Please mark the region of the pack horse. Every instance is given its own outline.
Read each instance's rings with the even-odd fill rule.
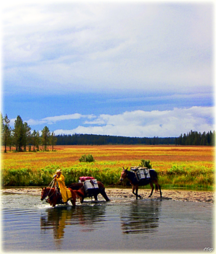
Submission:
[[[138,190],[139,186],[144,186],[150,184],[151,188],[151,192],[149,196],[150,197],[151,197],[154,189],[154,185],[152,184],[155,184],[157,191],[159,188],[160,193],[160,197],[162,200],[162,196],[161,187],[158,183],[158,177],[157,172],[153,169],[144,168],[140,167],[132,167],[130,171],[129,171],[123,167],[123,170],[121,174],[120,180],[123,181],[123,179],[127,178],[131,184],[132,186],[132,192],[136,197],[137,200],[139,196],[140,200],[142,196],[138,195]]]
[[[98,200],[97,198],[98,194],[102,195],[106,201],[110,201],[105,191],[105,188],[102,182],[96,180],[94,177],[87,176],[83,176],[79,178],[79,183],[73,183],[68,186],[68,188],[71,192],[72,198],[69,199],[74,207],[75,205],[76,207],[76,198],[80,198],[80,203],[83,203],[84,198],[87,197],[94,197],[96,202]],[[62,200],[62,198],[61,194],[59,190],[56,186],[52,186],[53,180],[51,183],[51,187],[48,187],[42,188],[41,197],[41,201],[43,201],[47,197],[46,202],[50,204],[50,205],[54,207],[58,204],[64,204]]]
[[[83,177],[79,177],[79,183],[73,183],[68,186],[70,188],[73,190],[76,190],[77,194],[77,195],[80,199],[80,202],[83,203],[84,198],[89,197],[94,197],[95,201],[99,200],[97,198],[98,194],[101,194],[106,201],[110,201],[105,191],[105,187],[102,182],[98,181],[93,177],[89,176],[81,176]]]

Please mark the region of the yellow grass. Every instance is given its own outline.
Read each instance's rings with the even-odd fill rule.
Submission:
[[[125,145],[106,145],[102,146],[55,146],[55,151],[37,152],[23,152],[19,153],[13,152],[2,153],[2,170],[6,172],[9,170],[29,169],[34,172],[48,167],[54,170],[57,168],[68,169],[80,169],[85,168],[102,172],[108,171],[119,175],[121,171],[122,167],[129,168],[132,166],[139,166],[141,159],[150,160],[152,167],[158,172],[160,177],[166,176],[166,184],[175,184],[177,181],[179,186],[184,185],[185,179],[182,175],[178,180],[173,178],[175,177],[170,170],[177,167],[186,172],[189,171],[196,176],[197,172],[202,169],[204,173],[211,174],[210,178],[213,178],[215,164],[214,161],[214,147],[200,146],[159,146]],[[80,163],[79,158],[85,154],[92,154],[95,160],[93,163]],[[198,177],[199,182],[205,182],[202,175]],[[180,180],[183,184],[179,184]],[[191,184],[193,184],[193,177],[192,180]]]

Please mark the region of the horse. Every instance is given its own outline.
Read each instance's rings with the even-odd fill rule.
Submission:
[[[139,196],[140,200],[142,196],[138,195],[138,187],[140,186],[144,186],[150,184],[151,188],[151,192],[149,196],[150,197],[151,197],[154,189],[153,183],[155,184],[156,188],[156,190],[160,189],[160,197],[162,200],[162,196],[161,187],[158,183],[158,179],[157,172],[153,169],[151,169],[149,170],[150,176],[151,177],[139,180],[138,180],[136,175],[134,172],[130,171],[129,171],[123,167],[123,170],[121,174],[120,181],[123,181],[123,179],[127,178],[131,184],[132,186],[132,192],[136,197],[137,200]]]
[[[48,195],[48,199],[46,200],[51,206],[55,207],[56,204],[65,204],[62,201],[62,197],[60,193],[56,188],[50,187],[44,187],[46,188],[42,188],[41,197],[41,201],[43,201]],[[70,200],[73,206],[77,205],[76,204],[76,191],[69,188],[70,192],[71,190],[72,198]]]
[[[76,191],[77,196],[80,198],[80,203],[83,203],[84,198],[89,197],[95,196],[94,197],[95,201],[99,200],[97,198],[98,194],[101,194],[107,202],[110,201],[110,200],[107,195],[105,191],[105,188],[102,182],[98,181],[97,180],[98,188],[93,189],[90,191],[86,191],[82,182],[80,183],[72,183],[67,187],[73,190],[77,190]]]

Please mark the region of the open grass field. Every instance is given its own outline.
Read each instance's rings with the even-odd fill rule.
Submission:
[[[159,173],[159,181],[164,188],[169,188],[184,187],[190,189],[206,189],[210,190],[214,189],[215,157],[215,152],[214,147],[200,146],[153,146],[119,145],[106,145],[102,146],[55,146],[55,151],[23,152],[19,153],[13,152],[1,153],[2,169],[2,185],[5,186],[45,186],[49,184],[56,169],[61,168],[66,179],[66,184],[78,181],[79,176],[86,175],[94,176],[97,180],[101,181],[108,186],[119,186],[119,180],[122,167],[129,168],[132,166],[139,166],[141,159],[150,160],[152,167]],[[79,158],[85,154],[92,154],[96,162],[79,162]]]

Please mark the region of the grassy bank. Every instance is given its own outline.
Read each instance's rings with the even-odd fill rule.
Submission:
[[[173,167],[164,171],[157,170],[159,177],[159,181],[161,185],[165,188],[171,188],[182,187],[190,189],[213,189],[214,183],[214,174],[213,170],[204,167],[200,169],[196,167],[186,167],[182,165],[174,165]],[[3,170],[2,177],[2,182],[3,186],[44,186],[48,185],[51,181],[54,174],[58,166],[52,166],[52,165],[44,168],[35,170],[27,169],[7,169]],[[99,181],[103,182],[107,186],[118,186],[121,184],[119,180],[122,168],[112,169],[107,167],[103,170],[94,167],[94,163],[88,164],[90,163],[84,163],[80,167],[62,168],[62,172],[65,177],[66,181],[66,185],[73,182],[78,182],[80,176],[86,175],[95,177]],[[127,180],[122,184],[127,187]]]
[[[85,175],[90,175],[101,181],[107,186],[121,187],[119,179],[123,167],[130,167],[140,164],[141,159],[146,159],[150,160],[153,168],[158,172],[159,178],[159,182],[163,188],[176,188],[199,189],[214,190],[214,152],[213,148],[205,147],[186,147],[164,146],[159,147],[153,146],[90,146],[66,147],[58,147],[55,152],[25,153],[12,153],[2,154],[2,186],[46,186],[50,183],[57,168],[61,168],[67,184],[78,181],[79,177]],[[86,162],[79,162],[79,159],[84,153],[93,155],[95,161],[90,163]],[[122,186],[127,186],[126,180]]]

